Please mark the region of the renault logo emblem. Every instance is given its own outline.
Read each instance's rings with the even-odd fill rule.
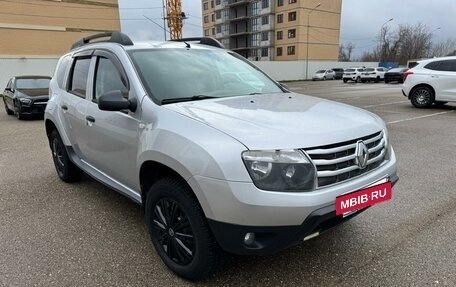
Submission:
[[[367,147],[365,143],[361,140],[356,143],[355,158],[355,163],[360,167],[358,168],[363,169],[366,167],[368,159],[369,156]]]

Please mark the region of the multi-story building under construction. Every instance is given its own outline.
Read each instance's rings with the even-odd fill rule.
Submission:
[[[273,60],[277,61],[296,60],[338,60],[341,11],[342,0],[218,0],[202,0],[203,32],[204,36],[216,37],[226,47],[238,53],[251,60]]]

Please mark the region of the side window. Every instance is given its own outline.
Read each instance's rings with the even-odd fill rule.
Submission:
[[[128,89],[123,82],[120,74],[117,68],[112,61],[106,58],[102,57],[98,57],[95,78],[94,96],[93,101],[97,102],[100,96],[106,93],[111,91],[120,90],[124,96],[124,97],[128,98]]]
[[[439,66],[441,62],[440,61],[437,61],[429,63],[425,66],[424,67],[424,68],[432,70],[439,70]]]
[[[10,88],[11,90],[12,86],[12,79],[10,79],[6,87],[6,88]]]
[[[67,70],[68,70],[68,66],[70,62],[71,58],[70,56],[64,56],[59,63],[55,73],[55,78],[56,76],[57,83],[60,88],[65,89],[66,87],[65,83],[64,83]]]
[[[86,94],[87,82],[90,63],[91,59],[89,58],[76,58],[71,75],[69,90],[72,93],[80,97],[85,98]]]
[[[456,60],[443,60],[445,61],[440,61],[438,68],[439,71],[443,71],[456,72]]]

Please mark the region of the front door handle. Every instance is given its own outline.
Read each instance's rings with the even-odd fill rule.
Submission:
[[[65,105],[62,105],[61,108],[65,111],[69,110],[67,109],[69,108]]]
[[[95,118],[91,116],[86,116],[87,125],[90,127],[94,124],[95,120]]]
[[[89,122],[94,123],[95,122],[95,118],[91,116],[86,116],[86,120]]]

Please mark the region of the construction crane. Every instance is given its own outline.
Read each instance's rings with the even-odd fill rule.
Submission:
[[[182,38],[183,19],[188,19],[183,11],[182,13],[182,5],[181,0],[166,0],[166,15],[165,19],[167,20],[167,24],[169,28],[170,38],[173,40]]]

